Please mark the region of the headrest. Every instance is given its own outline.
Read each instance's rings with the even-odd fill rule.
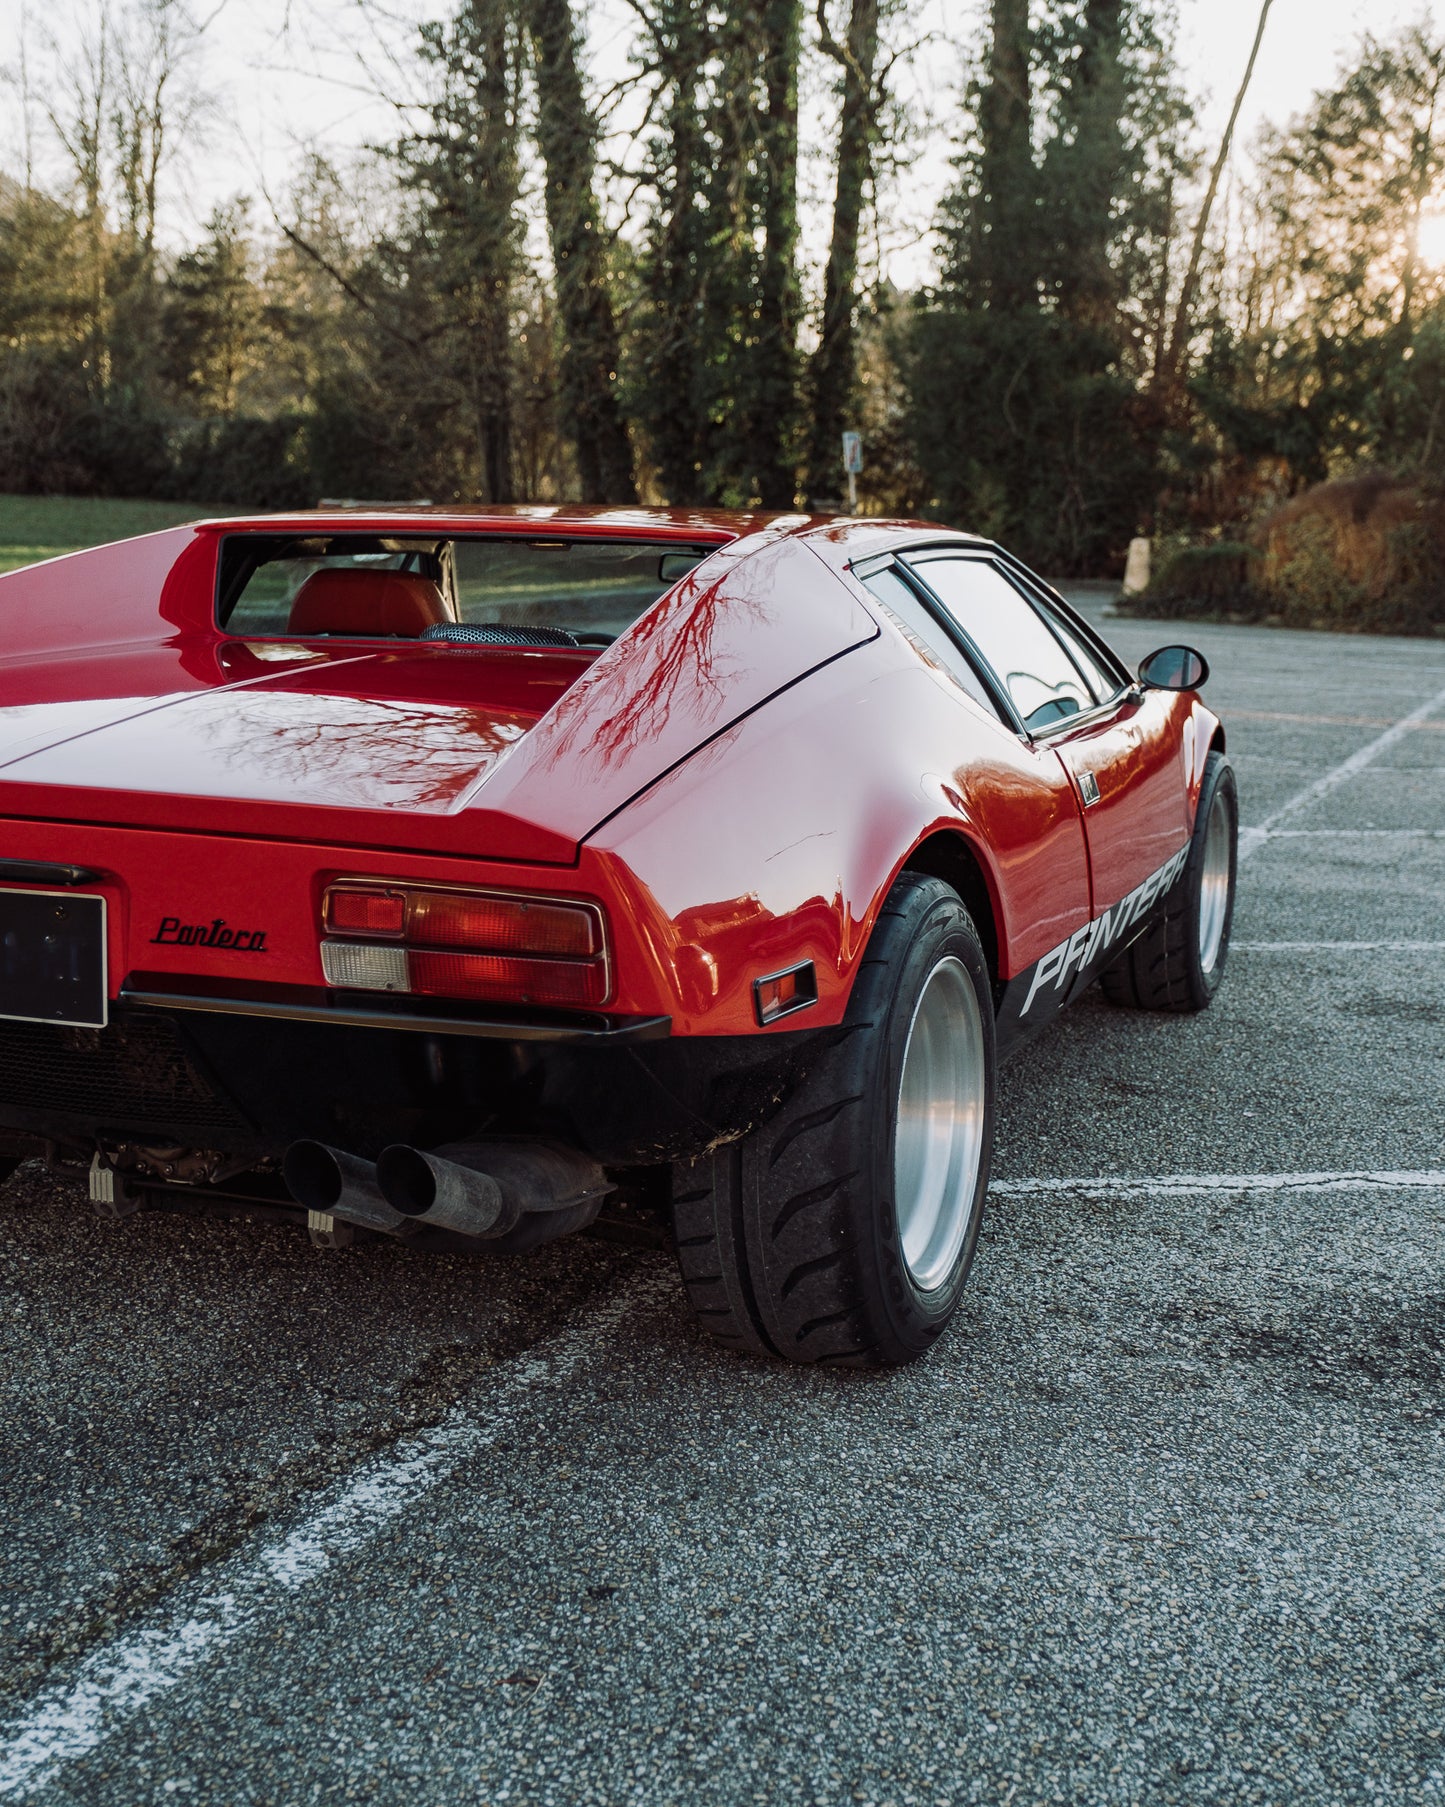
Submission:
[[[449,620],[442,593],[433,580],[413,573],[349,568],[323,568],[312,573],[302,584],[291,605],[288,633],[418,637],[426,628]]]

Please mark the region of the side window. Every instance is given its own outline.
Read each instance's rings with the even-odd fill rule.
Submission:
[[[1026,728],[1041,729],[1094,706],[1094,697],[1067,652],[1027,600],[994,565],[984,560],[953,555],[922,553],[906,559],[977,648],[1005,688]]]
[[[1117,695],[1125,686],[1125,681],[1102,661],[1065,616],[1051,604],[1049,598],[1030,586],[1026,594],[1063,642],[1074,662],[1082,672],[1099,702],[1105,702]]]
[[[890,566],[872,573],[862,580],[866,587],[900,624],[931,660],[948,672],[965,691],[991,713],[997,715],[997,707],[966,654],[904,578]]]

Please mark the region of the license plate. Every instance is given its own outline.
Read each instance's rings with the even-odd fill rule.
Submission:
[[[0,1018],[104,1028],[107,1019],[105,898],[68,892],[0,891]]]

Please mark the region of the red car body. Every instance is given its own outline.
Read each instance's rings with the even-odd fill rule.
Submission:
[[[0,1024],[0,1132],[15,1155],[49,1145],[112,1161],[125,1144],[159,1185],[156,1147],[201,1145],[226,1157],[203,1172],[274,1159],[292,1136],[349,1132],[452,1134],[469,1105],[442,1108],[394,1065],[417,1062],[419,1038],[474,1074],[467,1087],[527,1084],[601,1160],[647,1164],[728,1131],[719,1114],[620,1106],[607,1073],[643,1056],[674,1099],[689,1068],[684,1043],[709,1048],[710,1076],[842,1021],[876,915],[900,872],[912,866],[955,883],[976,918],[991,962],[1001,1046],[1049,1019],[1144,922],[1188,845],[1206,756],[1223,732],[1197,694],[1124,684],[1108,705],[1031,735],[966,692],[860,580],[859,567],[901,550],[945,545],[989,555],[1022,584],[1027,574],[985,543],[922,524],[651,510],[404,510],[206,522],[56,559],[0,579],[0,888],[103,896],[110,1022],[95,1030]],[[475,647],[341,635],[256,639],[216,625],[221,543],[252,535],[416,534],[669,542],[711,552],[608,647]],[[329,987],[322,963],[323,897],[348,878],[599,904],[608,934],[606,994],[585,1012],[377,996]],[[208,1117],[187,1090],[131,1084],[96,1046],[138,1022],[174,1025],[200,1091],[219,1101]],[[758,981],[809,966],[811,996],[773,1022],[760,1022]],[[260,1068],[289,1067],[286,1108],[268,1105]],[[42,1038],[55,1083],[37,1089],[33,1066]],[[387,1079],[361,1073],[385,1042]],[[404,1094],[406,1123],[379,1120]],[[1070,615],[1101,661],[1113,657]]]

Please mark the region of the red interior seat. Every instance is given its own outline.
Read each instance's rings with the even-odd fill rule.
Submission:
[[[450,620],[441,590],[433,580],[413,573],[347,568],[323,568],[312,573],[302,584],[293,601],[288,622],[289,633],[417,637],[427,628]]]

